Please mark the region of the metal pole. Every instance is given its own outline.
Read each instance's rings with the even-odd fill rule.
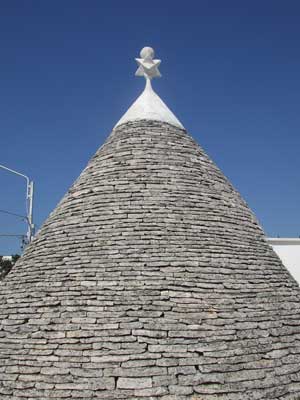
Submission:
[[[28,211],[27,215],[28,223],[28,232],[27,234],[29,244],[32,240],[34,235],[34,231],[35,227],[33,223],[33,208],[34,188],[34,182],[32,181],[30,181],[28,185],[27,195],[28,205]]]
[[[28,226],[26,238],[27,236],[27,242],[29,243],[32,241],[34,233],[35,227],[33,221],[33,206],[34,186],[34,182],[30,181],[29,177],[19,172],[9,168],[3,165],[0,165],[0,168],[4,169],[10,172],[20,176],[26,179],[26,214],[27,228]]]

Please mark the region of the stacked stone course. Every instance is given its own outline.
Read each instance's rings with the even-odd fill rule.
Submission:
[[[224,400],[297,399],[300,395],[300,289],[268,244],[254,216],[240,196],[216,166],[185,131],[163,122],[145,120],[121,124],[115,129],[47,220],[33,242],[0,287],[0,400],[55,399],[98,399]]]

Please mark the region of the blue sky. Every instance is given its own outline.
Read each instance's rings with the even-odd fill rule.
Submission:
[[[230,0],[140,1],[61,0],[41,1],[3,0],[0,4],[0,46],[1,50],[0,77],[0,122],[1,152],[0,163],[25,173],[34,179],[36,185],[35,208],[35,222],[39,227],[110,132],[114,125],[142,90],[144,84],[142,79],[133,77],[136,67],[134,59],[144,45],[155,47],[157,57],[162,59],[161,70],[163,78],[154,82],[155,89],[192,135],[204,148],[240,192],[253,210],[269,236],[300,236],[300,230],[300,78],[300,1],[285,0],[235,1]],[[0,170],[0,209],[24,214],[25,180]],[[25,233],[25,224],[13,217],[0,213],[0,233]],[[10,254],[19,251],[19,240],[0,238],[0,254]]]

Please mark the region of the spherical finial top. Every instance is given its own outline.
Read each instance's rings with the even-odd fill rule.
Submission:
[[[150,47],[144,47],[140,52],[140,57],[143,59],[153,59],[155,55],[154,49]]]

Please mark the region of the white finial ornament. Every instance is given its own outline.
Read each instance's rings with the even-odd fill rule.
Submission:
[[[140,55],[141,58],[136,58],[137,64],[138,62],[139,67],[135,74],[137,76],[143,76],[147,79],[151,79],[155,77],[161,77],[161,75],[158,69],[159,66],[161,62],[161,60],[155,60],[153,59],[155,54],[153,49],[150,47],[145,47],[141,50]]]
[[[154,59],[155,54],[153,48],[149,47],[144,47],[140,53],[140,58],[135,59],[139,66],[135,74],[137,76],[143,76],[146,80],[146,85],[144,91],[132,105],[115,126],[115,128],[122,124],[130,121],[143,120],[152,120],[165,122],[178,127],[184,129],[181,123],[160,98],[152,89],[151,80],[156,77],[162,77],[158,69],[158,68],[162,60]]]

